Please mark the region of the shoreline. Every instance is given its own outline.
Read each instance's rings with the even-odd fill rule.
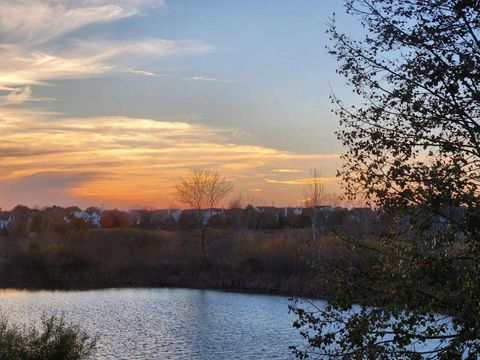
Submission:
[[[60,292],[81,291],[96,291],[122,289],[179,289],[200,290],[235,293],[255,295],[278,296],[289,298],[307,298],[317,300],[326,300],[326,296],[317,295],[313,295],[313,292],[308,293],[304,292],[300,292],[276,290],[261,288],[235,287],[196,286],[192,285],[183,285],[179,284],[175,285],[163,284],[154,285],[136,284],[123,284],[123,285],[113,283],[109,284],[97,285],[90,286],[86,284],[73,286],[61,286],[43,285],[39,284],[34,286],[18,285],[13,285],[0,284],[0,291],[10,290],[35,292],[38,291],[56,291]]]

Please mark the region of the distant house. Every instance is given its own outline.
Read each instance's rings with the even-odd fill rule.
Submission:
[[[78,218],[76,219],[81,219],[86,223],[94,227],[100,227],[101,215],[94,211],[94,212],[90,213],[86,211],[84,211],[78,210],[80,211],[75,211],[72,213],[73,217]]]
[[[182,214],[182,210],[178,209],[168,209],[168,216],[173,220],[175,224],[179,224],[178,223]]]
[[[132,225],[136,227],[140,227],[142,224],[142,215],[143,215],[141,211],[133,210],[131,210],[127,212],[130,216],[132,221]]]
[[[89,220],[92,225],[96,227],[100,227],[101,219],[101,215],[95,212],[92,214],[90,214],[90,218]]]
[[[223,209],[208,209],[210,210],[206,210],[203,216],[203,225],[208,225],[209,222],[216,216],[223,216],[224,212]]]
[[[86,223],[90,219],[90,215],[87,212],[83,211],[74,211],[72,215],[77,218],[83,219]]]
[[[295,216],[299,216],[303,214],[304,210],[304,209],[300,207],[296,208],[290,207],[285,207],[283,210],[283,215],[284,217]]]
[[[0,230],[3,230],[7,228],[11,224],[12,220],[10,214],[6,213],[8,214],[0,214]]]

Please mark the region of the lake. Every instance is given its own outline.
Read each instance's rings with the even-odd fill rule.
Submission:
[[[245,294],[203,290],[158,288],[160,289],[116,289],[85,291],[32,291],[0,290],[0,312],[12,322],[23,324],[37,323],[43,314],[64,313],[66,319],[78,323],[90,334],[99,336],[96,359],[293,359],[287,346],[301,342],[300,335],[291,327],[295,317],[288,313],[288,301],[287,297],[252,294]]]

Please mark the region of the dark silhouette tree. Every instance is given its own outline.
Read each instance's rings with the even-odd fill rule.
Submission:
[[[342,127],[338,134],[346,149],[343,167],[340,172],[349,199],[359,196],[382,211],[391,223],[380,235],[378,246],[372,247],[366,242],[344,236],[345,243],[351,251],[363,256],[374,255],[376,260],[368,267],[356,265],[348,259],[335,259],[334,265],[339,299],[324,308],[309,312],[297,302],[291,308],[299,316],[295,326],[303,329],[310,346],[296,351],[300,358],[310,355],[350,358],[406,358],[477,359],[480,353],[480,112],[480,0],[347,0],[346,12],[359,17],[366,32],[355,39],[340,32],[333,19],[329,32],[334,45],[329,51],[339,62],[338,72],[345,76],[356,94],[363,100],[360,105],[348,106],[332,95]]]

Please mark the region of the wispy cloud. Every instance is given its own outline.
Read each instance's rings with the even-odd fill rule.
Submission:
[[[272,170],[272,172],[279,173],[297,173],[302,172],[302,170],[296,169],[276,169]]]
[[[0,56],[2,60],[0,64],[0,91],[8,91],[7,101],[19,103],[26,100],[32,93],[31,85],[44,85],[52,80],[85,78],[98,76],[108,73],[128,73],[149,76],[157,74],[137,67],[146,59],[157,59],[170,56],[189,55],[200,55],[213,51],[212,47],[200,41],[190,40],[142,39],[123,41],[103,39],[79,38],[73,34],[75,30],[97,23],[107,23],[123,18],[137,15],[149,7],[163,6],[164,2],[157,0],[124,0],[108,1],[104,0],[54,1],[20,0],[8,0],[0,2]]]
[[[236,83],[236,81],[232,80],[221,79],[219,78],[211,77],[197,76],[193,76],[195,77],[186,78],[186,80],[195,81],[217,82],[228,83]]]
[[[312,178],[303,178],[299,179],[290,179],[286,180],[270,179],[266,179],[267,184],[268,183],[275,184],[296,185],[304,185],[308,184],[312,182]],[[324,177],[320,178],[317,178],[317,182],[322,184],[325,183],[334,181],[337,179],[334,177]]]
[[[139,70],[133,68],[136,60],[146,57],[155,58],[177,55],[192,55],[205,54],[213,49],[209,46],[200,42],[188,41],[175,41],[156,39],[149,39],[135,42],[93,41],[77,41],[68,47],[54,54],[42,51],[30,50],[17,45],[0,45],[0,54],[2,61],[0,68],[0,88],[9,89],[14,93],[18,91],[19,86],[44,84],[50,80],[69,78],[73,79],[97,76],[105,73],[120,72],[140,73],[144,75],[151,75],[152,73]]]
[[[148,7],[164,5],[164,1],[154,0],[60,0],[47,0],[43,1],[33,0],[3,0],[0,4],[0,35],[6,42],[17,43],[30,46],[42,44],[56,39],[73,31],[95,23],[106,23],[135,15]]]
[[[10,92],[6,97],[7,102],[10,103],[17,104],[25,102],[30,96],[32,92],[31,85],[24,86],[26,87],[16,89]]]

